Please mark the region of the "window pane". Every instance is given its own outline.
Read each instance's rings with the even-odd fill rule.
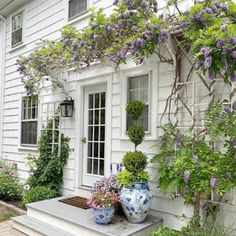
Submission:
[[[21,28],[17,30],[12,33],[12,46],[16,45],[17,44],[22,42],[22,28]]]
[[[148,75],[143,75],[141,76],[140,76],[128,78],[128,101],[136,100],[140,100],[144,102],[146,104],[143,114],[138,121],[135,121],[137,123],[142,126],[145,130],[146,131],[148,131],[148,124],[149,116],[148,118],[149,109],[149,105],[148,82]],[[131,119],[127,116],[127,129],[134,124],[134,121]]]
[[[70,0],[69,3],[69,18],[72,18],[87,10],[87,0]]]
[[[37,144],[37,121],[30,121],[28,122],[22,122],[21,129],[21,143],[24,144]]]
[[[12,32],[17,30],[21,28],[22,28],[22,13],[19,13],[19,14],[13,17],[12,20]]]

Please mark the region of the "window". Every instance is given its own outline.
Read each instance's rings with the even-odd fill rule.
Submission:
[[[143,75],[139,76],[131,77],[128,78],[128,102],[134,100],[139,100],[144,102],[145,104],[145,106],[143,114],[139,119],[138,121],[135,121],[137,125],[137,123],[143,127],[145,131],[149,131],[149,103],[150,105],[149,98],[149,75],[147,74],[148,75]],[[133,123],[135,122],[127,116],[127,130],[131,125],[135,124]]]
[[[12,17],[12,26],[11,39],[11,43],[12,47],[14,47],[22,43],[23,42],[22,38],[23,40],[23,28],[22,30],[23,24],[23,12],[21,12],[16,15]]]
[[[37,135],[38,115],[38,97],[36,96],[27,96],[29,97],[24,97],[22,100],[22,109],[21,128],[21,144],[24,145],[36,145],[37,143]]]
[[[79,15],[83,13],[87,10],[87,0],[69,0],[69,19],[72,19]]]

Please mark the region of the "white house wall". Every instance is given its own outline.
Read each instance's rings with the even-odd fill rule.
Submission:
[[[67,16],[67,0],[35,0],[22,7],[25,11],[24,44],[25,45],[11,51],[10,32],[10,22],[11,16],[7,17],[6,63],[4,75],[5,83],[3,98],[3,127],[2,131],[3,143],[2,157],[8,160],[17,161],[20,180],[26,180],[28,176],[28,170],[25,159],[28,152],[36,153],[29,149],[25,149],[19,146],[20,115],[21,97],[26,93],[20,81],[20,77],[15,64],[16,60],[19,56],[29,54],[40,40],[45,38],[56,40],[60,37],[60,29],[68,23]],[[110,66],[104,68],[104,65],[95,65],[81,74],[73,73],[69,73],[69,94],[75,101],[76,107],[79,107],[80,100],[78,96],[78,82],[88,80],[96,75],[106,72],[111,80],[111,111],[110,115],[111,121],[111,154],[112,164],[120,163],[125,152],[133,149],[133,146],[128,139],[124,132],[124,111],[126,91],[124,91],[124,86],[125,76],[133,73],[138,70],[152,70],[154,80],[152,81],[153,85],[152,96],[153,109],[151,119],[153,124],[151,136],[146,138],[143,144],[140,145],[140,149],[146,153],[150,159],[157,151],[154,147],[157,137],[161,134],[161,130],[157,127],[160,123],[160,118],[162,113],[174,79],[174,66],[158,63],[155,57],[138,68],[131,61],[126,65],[122,65],[120,71],[116,71]],[[152,213],[164,218],[164,224],[173,228],[179,229],[183,223],[178,217],[184,214],[189,217],[191,216],[191,208],[185,207],[182,199],[171,201],[168,195],[159,192],[157,185],[158,176],[156,166],[150,164],[148,169],[152,177],[150,183],[154,198],[152,204]],[[62,124],[62,130],[65,135],[71,138],[70,145],[72,151],[64,171],[62,190],[64,194],[74,194],[79,192],[78,185],[78,166],[76,166],[79,157],[77,150],[81,137],[81,133],[76,129],[79,110],[75,108],[75,113],[72,119],[63,119]],[[65,98],[65,94],[58,91],[56,95],[46,94],[42,97],[42,102],[60,102]],[[111,12],[112,8],[110,1],[96,0],[94,6],[105,8],[108,15]],[[80,21],[72,21],[73,25],[82,28],[86,26],[87,19],[81,17]],[[184,69],[183,74],[187,75],[188,72],[187,63],[183,61]],[[232,217],[236,218],[236,210]]]

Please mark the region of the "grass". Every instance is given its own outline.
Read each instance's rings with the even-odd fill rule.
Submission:
[[[12,212],[10,211],[6,211],[0,214],[0,222],[2,222],[10,219],[10,218],[15,216],[16,215]]]

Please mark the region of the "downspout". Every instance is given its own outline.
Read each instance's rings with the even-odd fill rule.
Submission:
[[[2,46],[0,58],[0,160],[4,157],[2,156],[3,142],[3,114],[4,108],[3,110],[4,104],[4,91],[5,73],[5,62],[6,54],[5,56],[6,51],[5,48],[6,44],[5,39],[6,41],[6,18],[4,17],[0,14],[0,23],[2,20],[2,24],[3,26],[1,30],[1,44]]]

